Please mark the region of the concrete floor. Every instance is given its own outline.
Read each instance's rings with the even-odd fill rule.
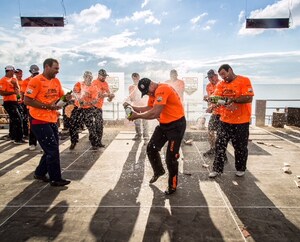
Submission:
[[[229,161],[222,176],[214,180],[207,178],[213,160],[203,158],[202,153],[209,148],[205,138],[206,131],[187,131],[185,139],[194,138],[192,145],[182,145],[180,162],[179,187],[176,193],[166,197],[163,192],[167,184],[167,173],[150,187],[148,182],[152,175],[152,170],[146,156],[144,141],[131,141],[134,135],[133,127],[105,127],[104,143],[108,146],[98,151],[91,151],[87,131],[81,133],[80,142],[73,151],[69,151],[70,139],[61,140],[60,148],[63,177],[73,181],[69,186],[62,188],[49,186],[49,184],[33,180],[33,172],[41,156],[41,150],[29,151],[28,144],[18,146],[8,141],[0,140],[0,241],[153,241],[300,241],[300,190],[295,183],[300,181],[297,177],[300,173],[300,134],[299,130],[251,127],[249,149],[248,170],[242,179],[235,176],[233,149],[230,145],[228,151]],[[292,174],[285,174],[282,169],[285,162],[289,163]],[[7,129],[1,129],[0,136],[7,134]],[[203,164],[210,165],[207,169]]]

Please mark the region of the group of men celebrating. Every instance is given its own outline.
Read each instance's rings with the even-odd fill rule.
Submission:
[[[98,73],[97,79],[93,80],[92,72],[86,71],[83,76],[83,81],[78,82],[74,85],[73,92],[73,108],[71,112],[70,119],[70,125],[69,130],[71,142],[70,150],[73,150],[78,142],[79,138],[78,132],[80,127],[82,123],[86,126],[89,132],[89,139],[92,146],[91,150],[98,150],[96,149],[106,147],[102,142],[103,130],[103,120],[102,109],[105,97],[108,101],[112,101],[115,96],[110,90],[108,84],[105,80],[108,75],[104,69],[100,69]]]
[[[78,141],[78,130],[82,121],[89,130],[89,139],[94,150],[104,146],[101,141],[103,133],[103,126],[102,109],[104,98],[110,101],[114,98],[114,94],[110,92],[108,85],[105,80],[108,75],[104,69],[99,69],[98,78],[94,80],[91,72],[86,71],[83,76],[83,81],[76,83],[73,89],[73,94],[65,95],[60,82],[55,76],[59,71],[59,64],[57,60],[50,58],[44,61],[42,75],[35,71],[30,78],[25,89],[21,92],[13,76],[16,70],[11,66],[6,66],[6,76],[0,80],[0,93],[4,98],[4,106],[10,117],[14,128],[22,122],[15,116],[16,109],[10,108],[18,104],[17,95],[21,93],[24,104],[29,111],[30,129],[38,141],[44,152],[34,174],[34,178],[42,181],[49,182],[53,186],[65,186],[71,182],[62,178],[60,166],[59,143],[57,122],[58,116],[58,111],[61,107],[57,105],[57,101],[63,96],[68,101],[74,101],[70,119],[70,130],[71,143],[70,150],[74,149]],[[123,103],[124,108],[131,107],[132,112],[128,119],[132,121],[157,119],[159,123],[155,129],[147,145],[147,155],[154,173],[149,183],[153,183],[165,173],[160,154],[162,148],[167,142],[166,163],[169,175],[167,188],[164,194],[169,195],[177,191],[178,179],[178,166],[179,150],[186,128],[186,122],[183,103],[184,82],[178,79],[177,70],[170,70],[170,80],[165,83],[157,83],[147,78],[140,79],[138,73],[133,73],[132,77],[135,82],[135,88],[140,91],[142,97],[146,95],[150,98],[141,105],[127,101]],[[236,176],[244,176],[248,154],[247,147],[253,90],[249,79],[235,74],[229,64],[223,64],[218,71],[210,70],[208,76],[210,83],[207,88],[208,96],[204,98],[209,102],[208,112],[213,112],[209,125],[210,139],[211,148],[206,155],[215,154],[213,170],[208,176],[213,178],[222,173],[226,156],[227,143],[231,140],[235,150]],[[10,130],[11,138],[22,144],[21,130]],[[226,98],[226,103],[211,103],[209,96],[214,95]],[[217,133],[215,141],[213,133],[216,129]],[[147,133],[143,138],[149,139]],[[218,80],[218,73],[220,77],[224,80]],[[136,134],[141,136],[141,132]]]

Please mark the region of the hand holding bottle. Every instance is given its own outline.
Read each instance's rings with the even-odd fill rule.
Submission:
[[[72,90],[68,92],[64,95],[56,102],[56,106],[61,107],[65,106],[70,99],[72,98]]]

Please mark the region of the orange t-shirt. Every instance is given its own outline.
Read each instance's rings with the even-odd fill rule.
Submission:
[[[77,107],[84,108],[90,108],[94,106],[91,103],[93,101],[96,99],[97,99],[97,94],[98,94],[95,88],[91,85],[89,86],[87,85],[83,82],[77,82],[74,86],[73,91],[74,97],[75,95],[75,104]],[[82,101],[88,103],[90,103],[91,104],[86,104],[84,105],[79,103]]]
[[[164,107],[160,115],[160,117],[159,122],[162,124],[166,124],[177,120],[183,117],[184,115],[184,109],[181,101],[179,96],[173,88],[167,84],[158,84],[158,86],[155,92],[155,96],[149,96],[148,105],[148,106],[152,107],[156,105],[164,105]]]
[[[0,90],[8,92],[15,92],[15,87],[12,83],[12,80],[16,82],[17,84],[17,80],[16,78],[12,78],[6,77],[4,75],[4,77],[0,79]],[[11,94],[13,95],[3,96],[3,101],[17,101],[17,95],[15,94]]]
[[[107,82],[105,80],[104,82],[100,81],[97,79],[92,82],[92,86],[94,87],[96,92],[97,92],[97,95],[101,93],[102,94],[106,93],[110,93],[109,87]],[[102,98],[98,98],[98,95],[97,97],[98,101],[94,106],[100,109],[102,109],[104,100],[103,96]]]
[[[183,103],[183,96],[185,88],[185,84],[183,80],[177,79],[176,81],[168,80],[164,83],[166,83],[173,87],[180,97],[180,98]]]
[[[218,81],[216,85],[215,83],[215,85],[210,82],[207,84],[206,89],[206,90],[208,97],[212,96],[216,88],[216,87],[220,81]],[[221,110],[223,110],[219,107],[215,108],[214,108],[212,113],[216,115],[220,115],[221,114]]]
[[[63,96],[64,94],[60,81],[56,78],[49,80],[41,74],[39,74],[31,79],[28,84],[25,95],[42,103],[51,104],[55,102]],[[52,123],[56,123],[58,118],[58,114],[57,110],[51,110],[35,108],[30,106],[29,109],[30,115],[35,119]]]
[[[229,83],[222,81],[217,85],[214,95],[219,96],[231,98],[235,98],[243,96],[254,96],[252,85],[248,77],[238,76],[234,80]],[[252,103],[232,103],[227,106],[222,106],[222,114],[220,120],[227,123],[233,124],[237,124],[246,123],[250,122],[251,115],[251,111]]]
[[[22,79],[20,80],[17,79],[18,84],[20,88],[21,88],[23,81]]]
[[[26,89],[30,80],[32,79],[32,76],[29,77],[23,80],[22,85],[20,87],[20,91],[23,93],[27,92],[26,91]]]

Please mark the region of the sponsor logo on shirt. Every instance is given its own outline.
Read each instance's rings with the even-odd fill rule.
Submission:
[[[159,96],[157,98],[157,102],[161,102],[163,99],[163,97]]]
[[[27,89],[27,94],[32,94],[33,92],[33,90],[31,89]]]

